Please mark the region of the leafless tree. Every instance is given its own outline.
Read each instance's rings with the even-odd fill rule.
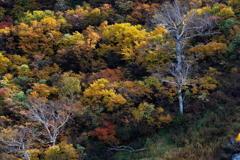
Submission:
[[[217,17],[212,16],[207,12],[199,13],[198,9],[182,3],[180,1],[176,1],[172,3],[165,3],[162,7],[157,10],[152,18],[149,18],[149,23],[153,25],[154,26],[159,26],[168,31],[168,33],[167,33],[173,41],[174,43],[173,47],[165,46],[159,46],[159,48],[167,48],[174,51],[172,54],[177,60],[180,65],[181,61],[181,54],[184,49],[188,46],[188,41],[195,37],[202,36],[213,35],[219,33],[218,31],[214,32],[211,31],[216,27],[218,19]],[[178,71],[181,68],[177,68]]]
[[[186,54],[181,54],[181,58],[182,62],[180,64],[172,62],[168,62],[167,64],[162,67],[156,67],[153,75],[157,77],[163,82],[171,83],[172,84],[177,87],[178,91],[178,97],[179,101],[180,113],[183,114],[183,104],[184,100],[182,96],[182,86],[187,85],[191,85],[194,83],[194,79],[189,79],[188,77],[192,70],[192,65],[198,60],[199,56],[199,54],[192,55],[190,56],[186,56]],[[177,71],[177,69],[179,66],[180,65],[181,70]]]
[[[20,151],[23,152],[23,157],[24,155],[25,160],[30,160],[29,155],[28,155],[26,147],[28,144],[29,130],[27,128],[23,127],[14,128],[10,127],[6,129],[1,128],[0,142],[1,142],[8,148],[6,148],[8,152],[6,153],[12,153],[16,151]]]
[[[26,114],[26,116],[32,120],[32,121],[39,122],[43,125],[47,132],[47,134],[41,134],[43,135],[50,140],[50,143],[54,146],[56,142],[56,139],[59,134],[62,130],[63,126],[67,123],[71,116],[72,115],[73,107],[60,102],[54,101],[46,101],[41,99],[35,98],[31,98],[33,99],[28,99],[27,105],[29,109],[29,110]]]
[[[180,113],[184,114],[183,113],[183,102],[182,97],[181,86],[188,84],[188,77],[190,70],[191,66],[193,63],[194,56],[187,57],[184,51],[189,47],[188,43],[193,37],[212,35],[219,33],[218,31],[214,32],[212,30],[216,27],[218,18],[210,15],[208,12],[199,13],[198,9],[186,4],[181,3],[181,1],[176,1],[172,3],[166,3],[158,10],[157,10],[152,18],[149,18],[149,23],[155,26],[159,26],[166,30],[168,35],[170,39],[167,41],[171,41],[170,45],[162,45],[160,44],[155,46],[155,48],[169,50],[171,56],[175,58],[176,63],[172,62],[168,63],[165,67],[174,78],[174,79],[168,77],[158,76],[161,79],[159,80],[171,83],[177,86],[178,90],[179,103],[180,109]]]

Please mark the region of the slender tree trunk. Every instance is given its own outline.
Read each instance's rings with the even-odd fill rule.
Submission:
[[[52,146],[55,146],[55,140],[52,144]]]
[[[181,46],[180,42],[176,42],[176,46],[177,60],[178,65],[177,66],[176,70],[177,72],[181,71],[181,65],[182,61],[181,52]]]
[[[180,113],[183,114],[183,103],[182,94],[181,87],[179,87],[178,90],[179,106],[180,108]]]
[[[24,152],[24,154],[25,160],[30,160],[30,159],[27,153],[24,145],[23,144],[22,148]]]

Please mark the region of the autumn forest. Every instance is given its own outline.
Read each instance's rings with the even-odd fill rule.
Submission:
[[[227,160],[240,151],[240,8],[240,0],[84,0],[0,0],[0,159],[5,160],[158,160]]]

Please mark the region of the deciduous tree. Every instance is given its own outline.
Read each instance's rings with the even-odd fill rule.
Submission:
[[[53,147],[54,146],[56,142],[57,137],[62,130],[64,125],[67,123],[71,116],[73,111],[73,106],[68,106],[62,103],[54,101],[46,101],[42,99],[33,98],[29,98],[27,103],[26,103],[29,109],[26,115],[29,118],[33,121],[40,122],[43,126],[47,132],[47,134],[42,134],[47,138],[49,139],[49,143],[51,143]]]
[[[194,59],[193,56],[188,57],[184,52],[188,46],[188,42],[195,37],[213,35],[219,32],[211,32],[216,26],[217,18],[210,16],[209,12],[211,8],[209,7],[205,7],[200,9],[194,8],[192,9],[185,4],[178,1],[174,1],[173,3],[166,3],[158,10],[150,21],[154,26],[159,26],[167,31],[167,33],[170,38],[170,42],[163,45],[159,45],[158,49],[166,48],[169,49],[169,54],[176,59],[176,63],[172,62],[167,64],[166,68],[173,77],[172,78],[168,77],[158,77],[163,81],[169,82],[175,84],[178,89],[179,104],[180,108],[180,113],[184,114],[183,113],[182,87],[182,86],[188,84],[188,77],[190,69]]]

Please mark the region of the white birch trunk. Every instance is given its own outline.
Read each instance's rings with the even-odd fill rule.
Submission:
[[[24,156],[25,160],[30,160],[30,159],[26,151],[24,144],[22,144],[22,149],[24,152]]]
[[[180,113],[183,114],[183,104],[182,93],[181,88],[182,87],[178,88],[178,95],[179,101]]]

